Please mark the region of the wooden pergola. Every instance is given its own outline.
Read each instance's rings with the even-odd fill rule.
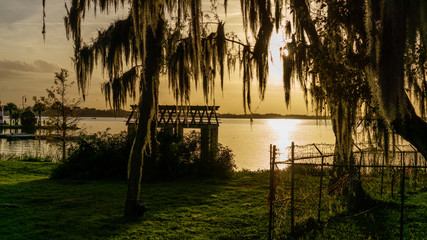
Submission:
[[[216,112],[219,108],[219,106],[187,106],[165,105],[159,105],[156,118],[158,128],[161,128],[165,131],[179,136],[183,136],[183,128],[197,128],[201,129],[201,160],[211,160],[216,158],[218,150],[217,148],[218,144],[218,133],[219,121]],[[132,112],[126,123],[128,127],[128,134],[131,134],[135,132],[137,124],[135,116],[137,115],[137,106],[132,104]]]

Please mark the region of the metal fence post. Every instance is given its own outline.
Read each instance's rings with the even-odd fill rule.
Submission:
[[[322,193],[323,177],[324,171],[323,173],[324,158],[322,155],[321,164],[321,171],[320,182],[319,193],[319,197],[318,214],[318,220],[320,223],[321,217],[321,209]]]
[[[403,239],[404,227],[404,207],[405,189],[405,165],[404,154],[402,151],[401,156],[402,169],[401,186],[401,204],[400,223],[400,239]]]
[[[380,195],[382,198],[383,194],[383,188],[384,176],[384,172],[385,158],[385,154],[388,154],[384,151],[382,162],[381,173],[381,180]]]
[[[416,191],[417,187],[418,179],[418,168],[419,168],[418,164],[418,160],[417,149],[412,145],[409,146],[414,150],[414,160],[413,167],[411,173],[411,184],[412,182],[413,179],[413,186],[410,187],[414,187]]]
[[[414,184],[415,190],[417,189],[418,175],[418,156],[416,150],[414,153],[414,164],[415,168],[413,170],[414,178],[415,180],[414,179]]]
[[[294,167],[294,151],[295,145],[294,147],[294,142],[292,142],[291,147],[291,233],[294,233],[294,208],[295,210],[294,201],[294,174],[295,176]]]
[[[395,178],[395,174],[394,170],[395,172],[394,168],[391,176],[391,198],[395,199],[394,198],[394,190]]]
[[[270,192],[268,202],[269,200],[269,230],[268,228],[269,233],[268,238],[269,240],[273,239],[274,224],[273,220],[274,220],[274,194],[275,190],[274,181],[274,174],[275,162],[276,148],[275,144],[273,147],[270,143]]]
[[[363,153],[362,149],[358,147],[355,143],[353,143],[353,147],[354,145],[359,151],[361,155],[360,157],[359,164],[359,168],[358,166],[359,170],[359,176],[361,176],[361,169],[363,157]],[[354,165],[355,167],[357,163],[355,161]],[[353,151],[352,151],[353,153],[355,152]]]
[[[319,196],[318,213],[318,220],[320,223],[321,217],[321,209],[322,191],[323,182],[324,166],[324,158],[323,154],[318,147],[314,144],[313,145],[320,154],[322,156],[321,159],[321,172],[320,179],[319,192]]]

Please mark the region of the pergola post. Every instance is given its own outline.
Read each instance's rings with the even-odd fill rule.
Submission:
[[[172,125],[167,125],[163,127],[164,131],[167,135],[172,136],[174,135],[174,129]]]
[[[130,136],[134,136],[136,133],[136,122],[131,122],[133,123],[128,123],[127,125],[128,135]]]
[[[210,145],[210,140],[209,142],[211,132],[208,125],[201,127],[201,160],[204,162],[209,161]]]
[[[175,129],[175,134],[181,139],[182,139],[184,135],[184,131],[182,130],[184,130],[182,126],[180,125],[178,125]]]
[[[216,125],[209,125],[209,135],[210,140],[209,153],[209,160],[213,161],[216,160],[216,159],[218,155],[218,126]]]

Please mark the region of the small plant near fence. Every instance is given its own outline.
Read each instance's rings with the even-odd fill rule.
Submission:
[[[279,157],[281,153],[275,146],[271,146],[270,155],[270,190],[268,199],[269,209],[269,239],[281,239],[289,237],[301,238],[307,234],[328,228],[328,223],[338,216],[346,219],[350,219],[382,207],[387,204],[393,204],[400,208],[400,212],[398,228],[392,229],[393,233],[387,233],[393,237],[400,236],[402,239],[405,229],[405,194],[425,189],[427,181],[426,160],[410,146],[396,146],[394,151],[384,155],[384,151],[362,144],[354,146],[355,165],[351,166],[359,172],[354,176],[347,175],[337,180],[331,181],[332,168],[338,166],[334,164],[334,145],[316,144],[301,146],[292,145],[287,158]],[[343,200],[343,192],[354,177],[358,177],[364,190],[370,198],[364,203],[363,210],[356,212],[350,210]],[[349,229],[334,229],[338,232],[343,230],[347,236],[353,236],[357,238],[359,233]],[[372,233],[374,237],[385,238],[384,232]],[[358,236],[362,238],[367,236]]]

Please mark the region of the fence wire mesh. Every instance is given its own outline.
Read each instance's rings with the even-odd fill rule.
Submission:
[[[305,231],[309,231],[311,227],[320,226],[333,217],[348,212],[348,207],[343,199],[344,191],[348,191],[348,186],[356,181],[360,182],[363,189],[372,199],[380,200],[393,199],[397,201],[404,200],[403,194],[407,191],[417,191],[427,184],[426,162],[420,153],[417,153],[413,147],[405,145],[397,146],[385,154],[382,148],[374,147],[370,144],[359,144],[353,146],[354,164],[345,166],[334,163],[335,153],[335,146],[330,144],[311,144],[302,146],[296,145],[282,150],[276,149],[271,155],[271,177],[273,181],[270,186],[270,196],[274,197],[268,201],[272,206],[271,210],[272,218],[269,234],[270,239],[281,239],[292,233],[304,234]],[[342,175],[338,178],[333,174],[336,167],[349,167],[354,169],[355,173]],[[358,236],[362,233],[347,231],[346,234]],[[285,159],[275,157],[281,154],[286,154]]]

